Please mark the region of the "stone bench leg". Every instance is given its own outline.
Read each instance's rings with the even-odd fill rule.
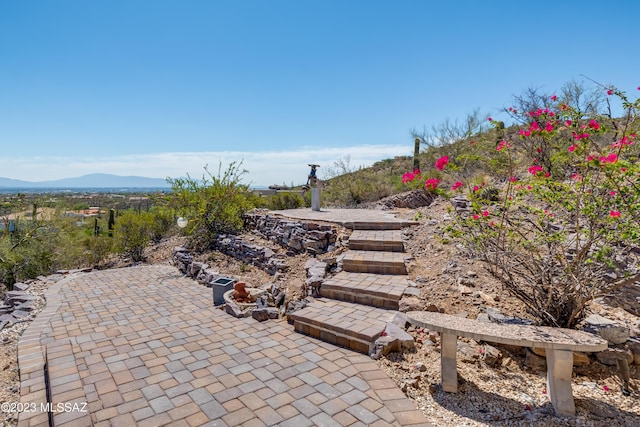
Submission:
[[[546,349],[547,373],[547,387],[551,401],[557,416],[571,416],[575,415],[575,405],[571,386],[573,362],[573,355],[572,351]]]
[[[457,336],[452,334],[442,334],[441,339],[441,374],[443,391],[455,393],[457,392],[457,376],[456,363],[457,341]]]

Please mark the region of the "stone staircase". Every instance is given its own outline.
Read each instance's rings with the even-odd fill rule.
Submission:
[[[349,251],[345,253],[342,259],[342,271],[334,276],[323,281],[320,288],[321,298],[289,316],[297,332],[309,335],[337,345],[368,354],[372,352],[375,341],[381,336],[387,325],[397,313],[400,299],[410,285],[407,276],[404,248],[401,229],[398,222],[346,223],[344,224],[354,229],[349,240]]]

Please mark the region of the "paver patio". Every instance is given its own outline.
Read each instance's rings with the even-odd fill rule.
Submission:
[[[260,323],[252,319],[237,319],[213,308],[211,290],[183,277],[175,268],[167,266],[146,266],[73,275],[59,282],[46,292],[47,307],[26,330],[18,344],[22,403],[33,403],[39,408],[48,401],[43,364],[48,366],[50,402],[77,404],[71,408],[85,411],[49,413],[38,411],[20,413],[19,426],[49,425],[49,415],[56,426],[133,426],[200,426],[355,426],[370,425],[389,426],[430,425],[424,416],[369,357],[296,333],[288,323],[271,321]]]

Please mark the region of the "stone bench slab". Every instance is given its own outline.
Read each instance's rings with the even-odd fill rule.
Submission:
[[[520,325],[491,324],[439,313],[414,311],[406,313],[409,321],[415,325],[437,331],[441,333],[441,375],[443,391],[457,393],[457,376],[456,365],[457,337],[461,336],[483,341],[519,346],[542,348],[546,349],[547,369],[547,387],[550,399],[557,415],[562,416],[575,416],[575,406],[571,386],[573,363],[573,351],[595,352],[604,350],[609,346],[605,340],[592,334],[569,329]]]
[[[608,346],[607,342],[596,335],[580,331],[570,329],[523,325],[511,325],[488,323],[466,318],[432,312],[415,311],[407,313],[410,320],[417,325],[431,329],[438,332],[471,338],[477,341],[487,341],[501,344],[549,349],[592,352],[605,350]]]

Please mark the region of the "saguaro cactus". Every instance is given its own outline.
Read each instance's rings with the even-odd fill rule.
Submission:
[[[108,233],[109,237],[112,237],[115,223],[115,211],[114,209],[110,209],[109,213],[108,226]]]

